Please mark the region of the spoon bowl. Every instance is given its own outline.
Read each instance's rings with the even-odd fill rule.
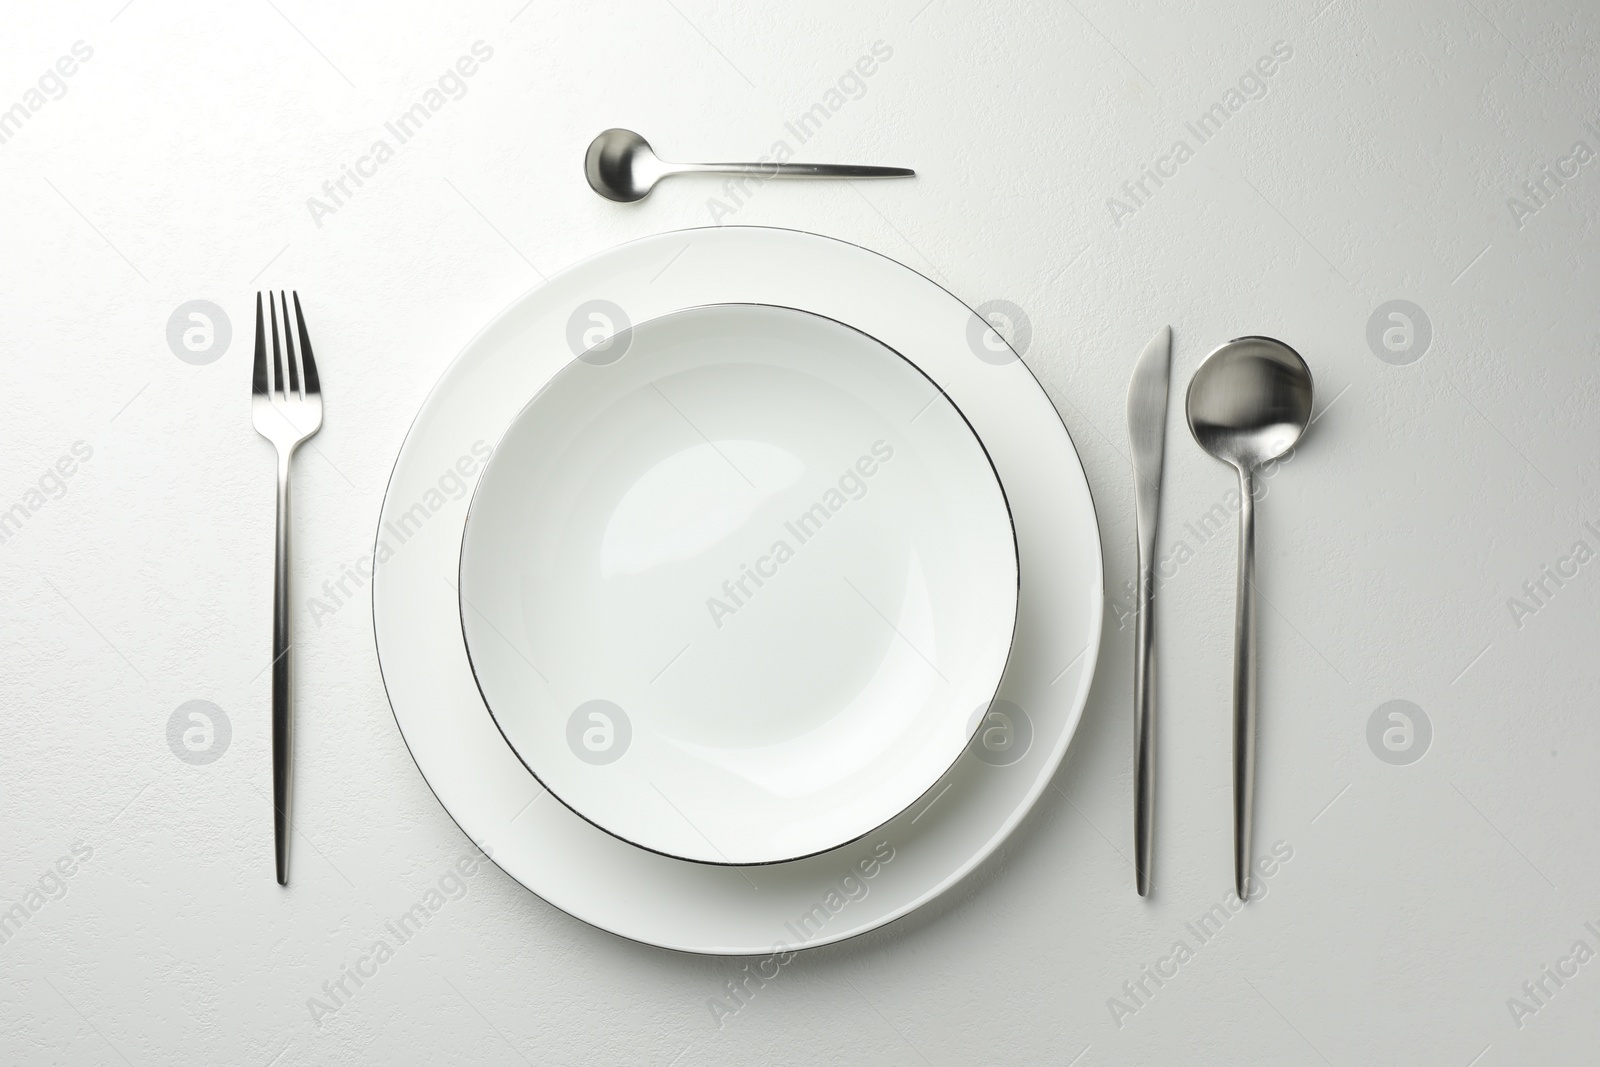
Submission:
[[[1289,346],[1267,337],[1247,337],[1234,340],[1214,351],[1195,374],[1188,391],[1187,411],[1190,428],[1199,446],[1213,456],[1238,468],[1258,466],[1284,454],[1295,444],[1309,424],[1313,389],[1312,375],[1303,359]]]
[[[662,162],[642,136],[630,130],[615,128],[604,131],[596,137],[587,150],[585,160],[585,175],[592,188],[606,198],[620,202],[635,202],[647,196],[664,170]]]
[[[1235,339],[1215,350],[1194,374],[1187,395],[1187,417],[1194,439],[1207,453],[1235,467],[1239,475],[1240,525],[1233,696],[1235,884],[1240,900],[1250,899],[1253,811],[1257,723],[1257,696],[1255,598],[1255,506],[1258,466],[1282,456],[1297,443],[1311,420],[1313,379],[1303,359],[1288,345],[1270,338],[1254,336]]]

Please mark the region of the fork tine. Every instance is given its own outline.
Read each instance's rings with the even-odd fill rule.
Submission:
[[[255,340],[252,385],[252,395],[263,396],[267,394],[268,388],[265,352],[265,339],[262,300],[260,290],[257,295],[255,326]]]
[[[303,399],[304,395],[301,389],[301,379],[295,352],[294,331],[291,325],[288,302],[284,292],[279,291],[279,304],[283,317],[286,363],[288,374],[288,395],[297,396]]]
[[[279,321],[277,308],[273,295],[269,290],[268,295],[268,309],[270,314],[273,357],[272,377],[273,391],[280,396],[284,396],[284,371],[280,347],[278,325]]]
[[[320,383],[304,316],[296,290],[293,297],[300,344],[300,353],[302,361],[304,392],[308,395],[320,395]]]

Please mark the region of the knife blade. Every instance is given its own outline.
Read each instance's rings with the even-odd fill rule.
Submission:
[[[1171,328],[1167,325],[1157,332],[1135,365],[1128,392],[1127,411],[1134,482],[1138,573],[1136,595],[1134,706],[1135,861],[1137,893],[1149,895],[1153,848],[1154,770],[1154,698],[1150,674],[1153,640],[1152,615],[1155,537],[1158,523],[1171,364]]]

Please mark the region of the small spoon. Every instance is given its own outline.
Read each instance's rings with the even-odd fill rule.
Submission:
[[[1256,634],[1254,603],[1254,506],[1257,468],[1293,448],[1310,422],[1313,391],[1312,375],[1302,358],[1289,346],[1267,337],[1243,337],[1229,342],[1212,352],[1196,372],[1187,392],[1187,417],[1192,434],[1203,450],[1238,469],[1240,484],[1240,527],[1234,671],[1234,736],[1235,864],[1236,888],[1240,901],[1247,900],[1250,876],[1257,719]]]
[[[839,178],[913,177],[915,171],[903,168],[828,164],[787,163],[731,163],[687,164],[666,162],[656,156],[646,140],[634,131],[613,128],[600,133],[588,148],[585,159],[585,172],[589,185],[603,197],[620,202],[636,202],[647,196],[660,179],[676,174],[692,173],[744,174],[762,177]]]

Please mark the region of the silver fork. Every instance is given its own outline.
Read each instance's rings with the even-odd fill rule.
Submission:
[[[255,342],[251,408],[254,429],[273,444],[277,453],[277,488],[272,679],[272,744],[276,874],[279,885],[287,885],[292,787],[293,728],[292,649],[289,591],[289,469],[295,450],[322,427],[322,404],[319,379],[298,295],[294,293],[294,329],[290,325],[288,301],[281,291],[276,302],[269,291],[267,305],[271,321],[272,361],[268,364],[261,292],[257,293]],[[280,310],[283,329],[283,345],[279,338]],[[296,332],[299,340],[298,362],[295,343]]]

